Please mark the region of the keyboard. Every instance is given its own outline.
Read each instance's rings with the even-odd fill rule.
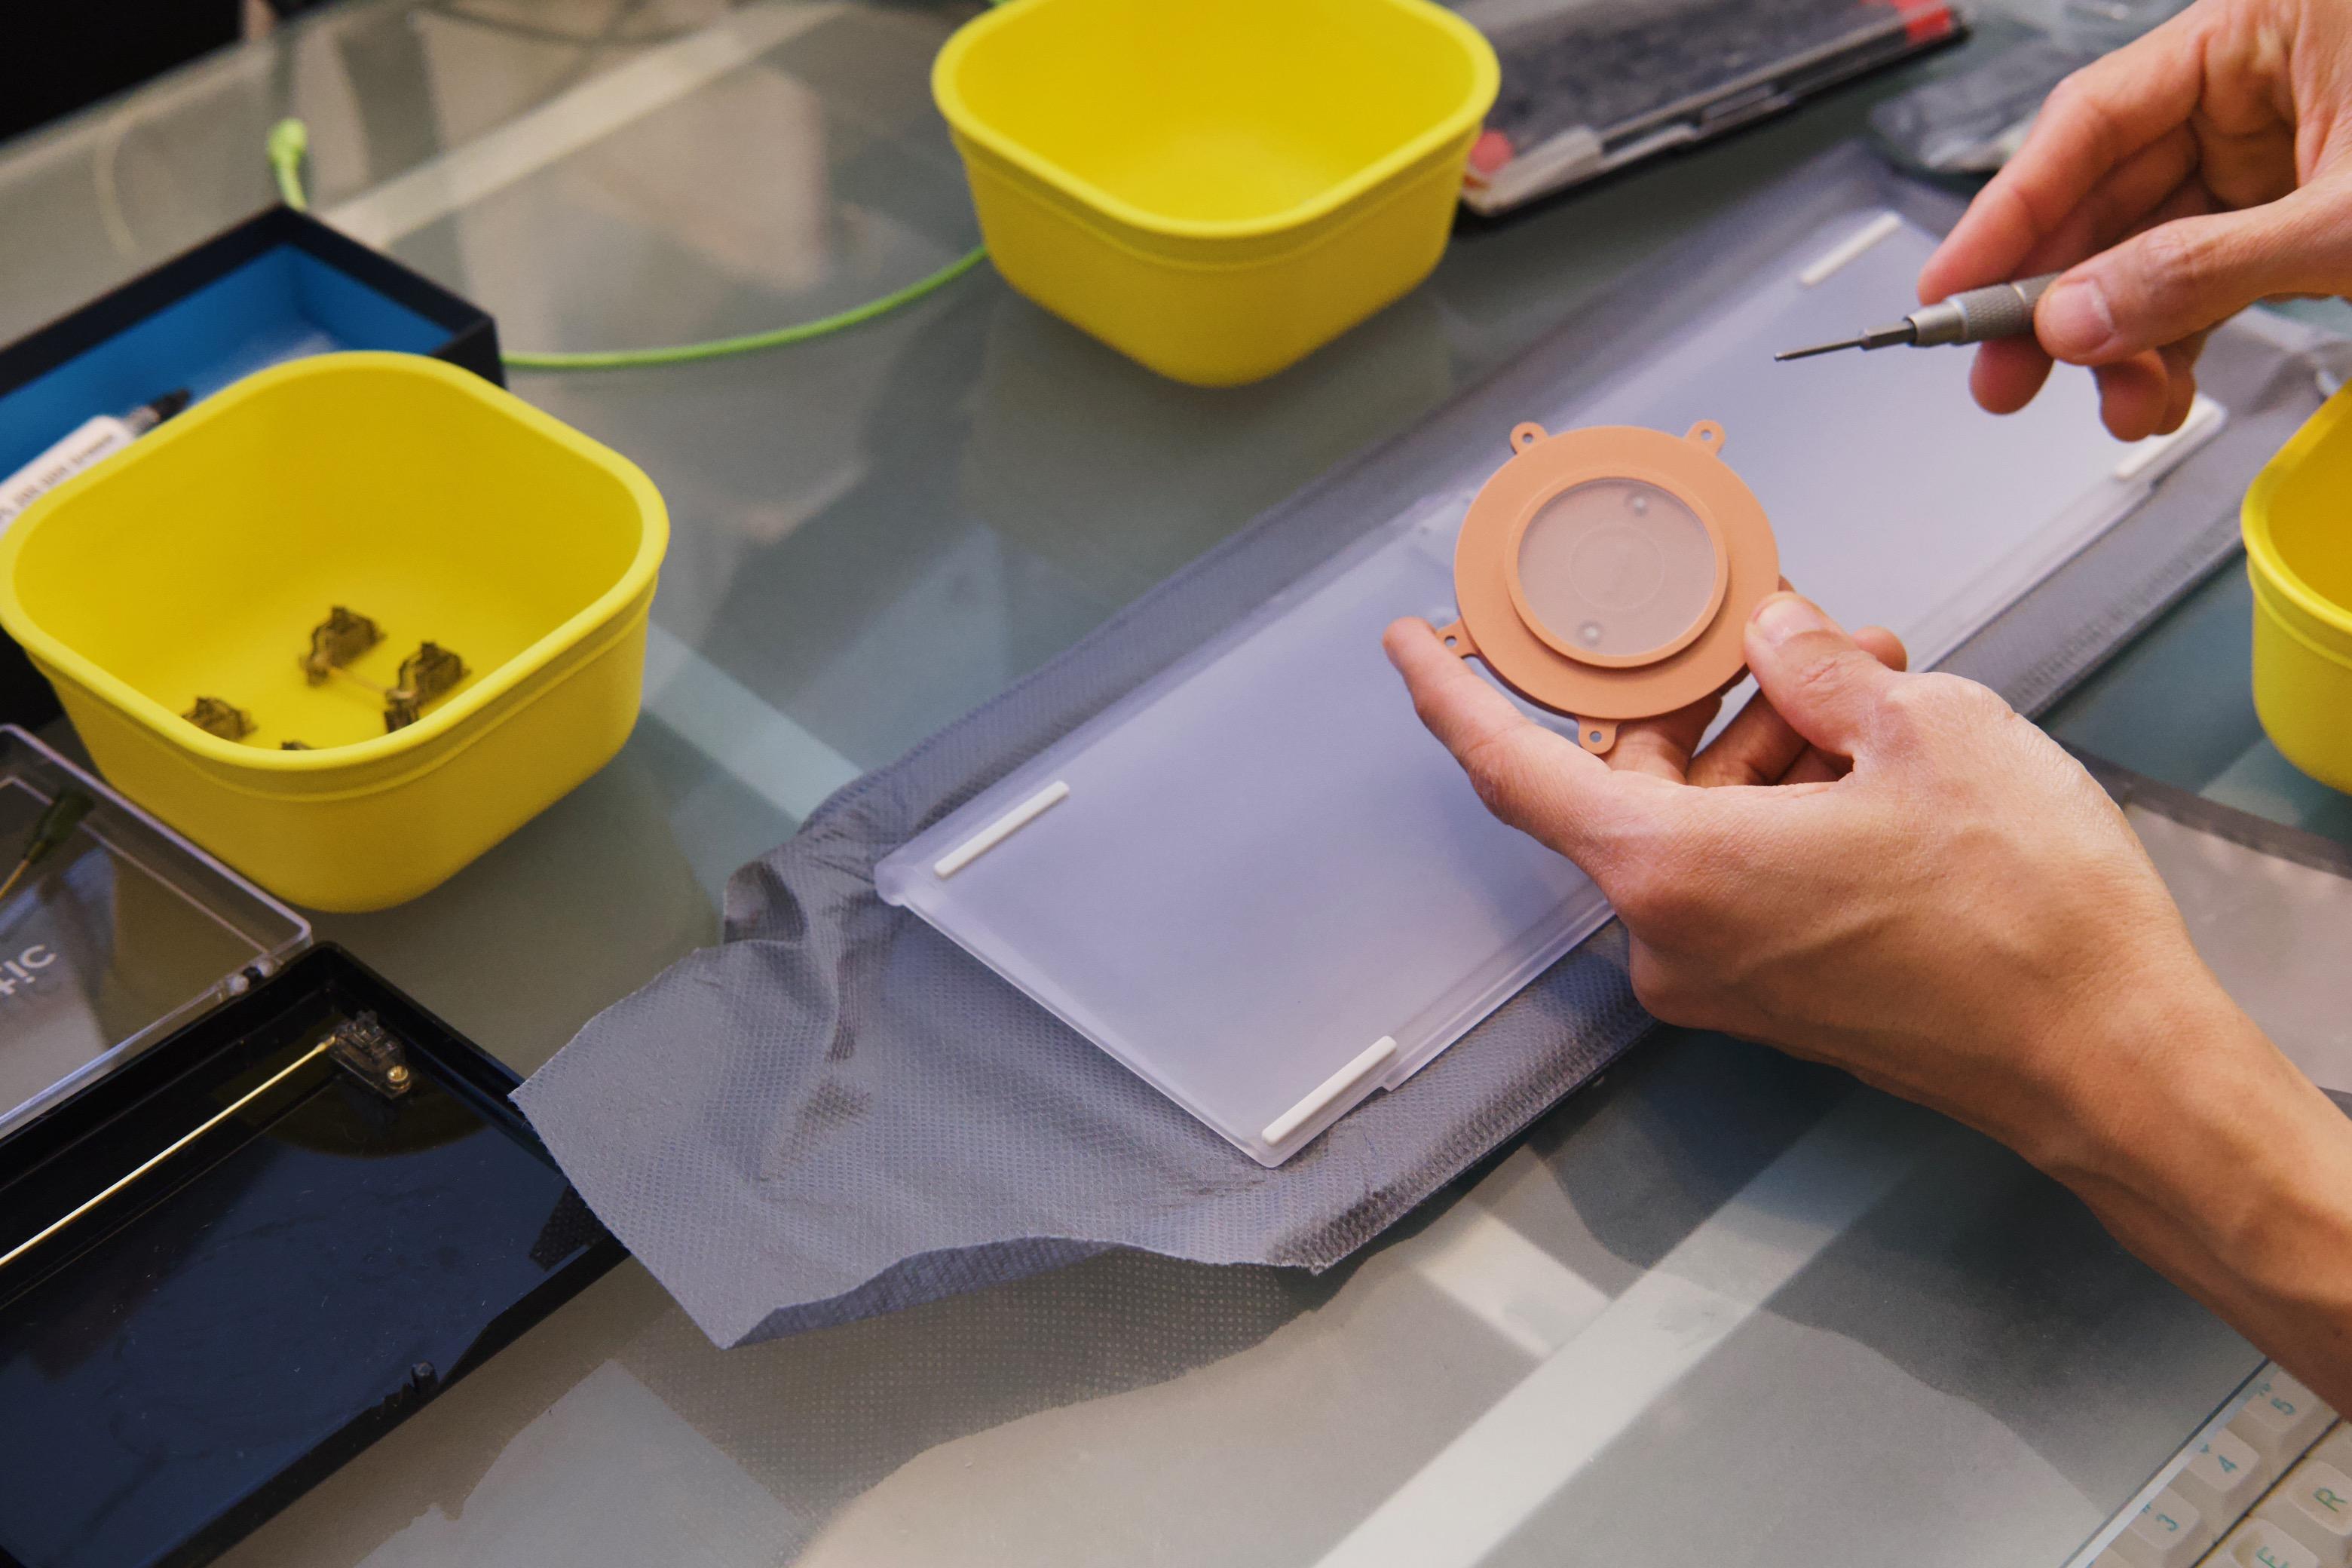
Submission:
[[[1471,159],[1464,199],[1477,212],[1494,212],[1671,146],[1690,143],[1788,105],[1840,80],[1958,36],[1960,17],[1948,0],[1657,0],[1632,7],[1613,0],[1572,0],[1530,16],[1503,0],[1456,0],[1464,16],[1489,32],[1501,65],[1500,89]]]
[[[2275,1366],[2267,1366],[2252,1380],[2233,1413],[2204,1428],[2164,1468],[2135,1512],[2091,1560],[2089,1568],[2352,1568],[2352,1426],[2301,1384]]]

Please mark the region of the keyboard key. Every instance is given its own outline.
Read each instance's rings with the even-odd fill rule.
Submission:
[[[2148,1503],[2113,1544],[2116,1550],[2140,1568],[2191,1568],[2217,1536],[2196,1508],[2168,1488]]]
[[[2228,1424],[2228,1428],[2283,1470],[2290,1466],[2334,1423],[2336,1413],[2284,1372],[2273,1368],[2257,1382],[2244,1406]]]
[[[2214,1568],[2321,1568],[2320,1560],[2310,1550],[2273,1524],[2260,1520],[2248,1521],[2231,1532],[2218,1550],[2204,1561]]]
[[[2258,1516],[2276,1525],[2311,1550],[2324,1568],[2352,1568],[2352,1479],[2325,1461],[2306,1460],[2295,1468],[2259,1508]]]
[[[2184,1468],[2174,1477],[2169,1486],[2202,1511],[2210,1524],[2224,1530],[2244,1515],[2281,1473],[2244,1440],[2225,1429],[2214,1433],[2210,1439],[2200,1445]]]
[[[2352,1475],[2352,1425],[2339,1420],[2314,1447],[2308,1457],[2326,1462],[2347,1475]]]

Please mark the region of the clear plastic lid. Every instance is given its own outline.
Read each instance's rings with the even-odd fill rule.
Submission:
[[[0,899],[0,1139],[48,1105],[120,1066],[182,1024],[265,979],[311,941],[309,923],[17,727],[0,725],[0,879],[42,846]],[[61,824],[83,800],[89,805],[49,846],[44,826]]]

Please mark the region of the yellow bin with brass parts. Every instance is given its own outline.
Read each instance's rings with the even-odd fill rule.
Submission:
[[[312,357],[263,371],[230,386],[41,500],[0,537],[0,621],[52,683],[88,750],[110,783],[277,895],[323,910],[363,910],[402,902],[435,887],[600,768],[625,741],[640,708],[647,613],[668,535],[665,507],[650,480],[628,460],[470,373],[424,356],[358,352]],[[353,679],[312,684],[300,667],[311,628],[340,605],[376,620],[383,641],[348,667],[364,680],[392,686],[403,658],[428,639],[459,654],[468,675],[411,725],[387,732],[383,698]],[[219,738],[182,716],[203,695],[247,711],[256,727],[239,742]]]
[[[1449,237],[1467,154],[1498,89],[1498,63],[1485,37],[1455,15],[1424,0],[1012,0],[961,27],[937,57],[932,89],[962,156],[984,239],[998,271],[1022,293],[1163,375],[1197,384],[1234,384],[1272,375],[1409,290],[1434,268]]]
[[[2340,791],[2352,792],[2352,387],[2332,395],[2256,477],[2242,503],[2242,524],[2255,605],[2252,657],[2253,696],[2261,723],[2281,752],[2307,774]]]

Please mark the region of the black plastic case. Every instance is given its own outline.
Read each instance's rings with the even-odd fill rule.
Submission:
[[[626,1256],[582,1203],[509,1100],[516,1076],[335,946],[305,950],[307,926],[208,860],[19,731],[0,728],[0,860],[12,865],[36,815],[62,789],[82,789],[99,803],[62,849],[0,908],[0,1053],[69,1068],[62,1093],[25,1098],[23,1073],[0,1110],[0,1568],[108,1568],[207,1562]],[[399,1042],[407,1088],[393,1095],[314,1045],[365,1016]],[[235,965],[199,994],[226,1001],[191,1008],[186,985],[222,963]],[[145,1022],[160,1008],[188,1020],[161,1030]],[[145,954],[167,975],[142,992]]]

